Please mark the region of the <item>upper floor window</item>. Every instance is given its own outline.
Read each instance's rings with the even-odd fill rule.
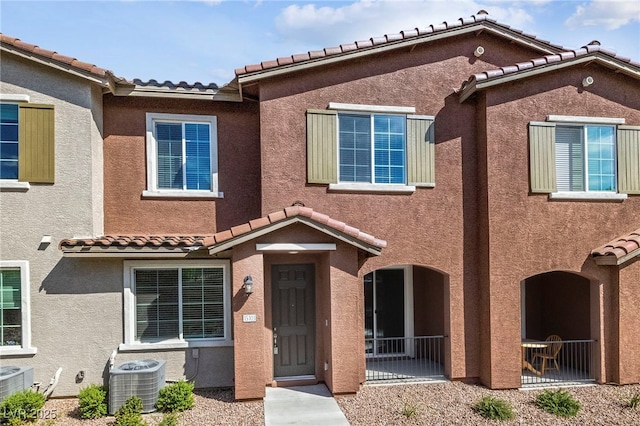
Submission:
[[[344,182],[359,182],[379,184],[406,184],[406,117],[398,115],[366,114],[338,114],[339,138],[339,181]]]
[[[309,183],[329,184],[329,190],[360,191],[413,192],[416,186],[434,187],[435,161],[434,157],[435,147],[433,125],[435,117],[414,115],[415,107],[384,106],[330,103],[328,110],[307,110],[307,179]]]
[[[557,125],[555,146],[557,186],[558,191],[616,191],[616,142],[614,126],[587,125]]]
[[[29,290],[29,270],[27,261],[0,261],[0,355],[34,354],[36,350],[31,345]]]
[[[148,190],[143,194],[149,196],[195,196],[214,197],[218,196],[217,164],[217,140],[216,117],[205,116],[164,114],[147,113],[147,134]]]
[[[18,175],[18,105],[4,103],[0,105],[0,179],[9,179],[18,180]]]
[[[549,193],[551,199],[601,199],[624,200],[628,194],[640,194],[640,158],[637,153],[640,145],[640,127],[624,126],[625,119],[594,117],[564,116],[548,116],[547,122],[531,122],[529,126],[531,191],[535,193]]]
[[[28,182],[47,183],[54,183],[55,171],[55,146],[54,107],[50,105],[33,104],[29,102],[29,97],[25,95],[0,94],[0,127],[0,188],[29,188]]]

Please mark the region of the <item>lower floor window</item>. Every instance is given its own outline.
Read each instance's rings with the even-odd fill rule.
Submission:
[[[7,354],[18,354],[26,352],[35,353],[35,348],[31,348],[29,289],[29,261],[0,260],[0,355]]]
[[[229,304],[227,298],[227,269],[225,265],[179,265],[171,266],[165,262],[160,266],[153,262],[145,262],[129,267],[130,279],[129,285],[135,313],[130,314],[128,320],[131,333],[129,340],[144,343],[149,343],[174,340],[193,340],[197,339],[224,340],[229,338]]]
[[[0,271],[0,309],[1,313],[0,322],[0,341],[2,346],[19,346],[22,342],[22,314],[21,277],[20,268],[2,268]]]

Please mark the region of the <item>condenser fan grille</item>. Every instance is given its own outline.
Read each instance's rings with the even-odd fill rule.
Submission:
[[[14,366],[6,366],[4,367],[0,367],[0,377],[2,377],[17,373],[19,370],[20,372],[20,367]]]
[[[151,369],[157,367],[159,364],[159,362],[155,360],[141,360],[139,361],[135,361],[122,364],[118,368],[124,371],[137,371]]]

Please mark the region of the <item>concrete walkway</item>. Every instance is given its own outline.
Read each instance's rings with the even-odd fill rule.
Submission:
[[[266,388],[266,395],[264,399],[265,426],[293,425],[334,426],[349,426],[346,418],[333,397],[324,384],[301,386],[285,388]]]

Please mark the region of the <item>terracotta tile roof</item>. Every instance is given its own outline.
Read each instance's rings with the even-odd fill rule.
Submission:
[[[490,70],[472,75],[467,83],[474,80],[480,82],[534,68],[541,67],[586,56],[598,52],[615,59],[621,62],[630,64],[636,67],[640,67],[640,62],[635,62],[628,58],[617,55],[614,51],[603,48],[598,44],[590,44],[579,49],[571,50],[526,61],[509,66],[496,69]]]
[[[116,77],[113,72],[68,56],[62,55],[57,52],[45,49],[40,47],[0,33],[0,44],[4,47],[24,54],[42,59],[48,62],[54,62],[71,67],[80,72],[105,79],[111,77],[117,85],[130,86],[137,86],[143,88],[163,88],[178,92],[183,92],[195,94],[200,93],[217,92],[220,88],[214,83],[205,84],[198,82],[190,84],[183,81],[176,83],[169,81],[165,81],[161,83],[153,79],[145,81],[139,79],[129,80],[120,77]]]
[[[7,36],[7,35],[0,33],[0,44],[15,49],[24,53],[70,66],[82,72],[92,74],[99,77],[106,77],[109,71],[92,64],[80,61],[75,58],[59,54],[58,52],[48,50],[32,44],[24,42],[19,39]]]
[[[206,247],[210,249],[222,243],[229,243],[236,239],[268,228],[277,223],[285,220],[298,218],[302,220],[309,220],[314,223],[330,228],[340,234],[348,236],[368,245],[381,249],[387,246],[386,241],[374,237],[342,222],[307,207],[295,205],[268,215],[214,234],[206,236],[104,236],[92,239],[63,239],[58,246],[61,250],[85,247],[100,247],[139,248],[146,247],[157,248],[161,247],[184,248]]]
[[[612,257],[618,260],[628,257],[630,255],[634,258],[633,254],[640,255],[640,228],[627,234],[621,236],[591,251],[591,255],[595,258],[603,256]]]
[[[191,89],[202,90],[217,90],[219,89],[218,85],[214,83],[210,83],[206,85],[200,82],[196,82],[192,84],[182,81],[175,83],[171,81],[167,80],[161,83],[154,79],[151,79],[147,81],[144,81],[140,79],[135,79],[131,82],[137,86],[146,87],[164,87],[172,89],[186,89],[193,90]]]
[[[387,244],[385,240],[378,239],[373,236],[363,232],[356,228],[350,226],[343,222],[335,220],[324,214],[315,211],[311,208],[302,206],[295,205],[270,214],[266,216],[232,228],[229,230],[217,233],[210,237],[206,237],[203,242],[205,246],[210,247],[221,243],[259,230],[286,219],[298,217],[303,218],[307,218],[318,224],[324,225],[343,234],[345,234],[369,245],[379,248],[384,248]]]
[[[301,54],[297,54],[239,68],[235,70],[236,76],[240,76],[256,72],[264,71],[287,65],[331,57],[360,50],[368,49],[412,39],[427,37],[436,33],[441,33],[458,28],[469,26],[479,23],[483,23],[511,31],[523,38],[545,45],[553,51],[563,51],[563,47],[538,38],[532,35],[493,20],[482,11],[468,18],[460,18],[451,22],[444,22],[438,25],[431,25],[422,29],[416,28],[395,34],[389,34],[379,37],[375,37],[365,40],[309,52]]]
[[[186,247],[184,248],[202,246],[202,243],[206,236],[103,236],[93,239],[64,239],[59,244],[60,249],[75,247],[157,247],[173,247],[173,248]]]

